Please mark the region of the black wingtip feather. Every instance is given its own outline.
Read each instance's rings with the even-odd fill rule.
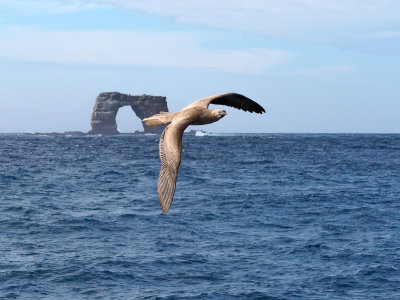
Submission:
[[[220,105],[224,105],[232,107],[253,113],[254,112],[259,114],[266,113],[265,109],[260,105],[259,104],[243,95],[235,93],[228,93],[216,98],[209,103]]]

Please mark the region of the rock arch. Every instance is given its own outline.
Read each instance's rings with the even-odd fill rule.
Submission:
[[[122,94],[117,92],[106,92],[98,95],[93,110],[91,118],[91,126],[92,128],[89,132],[89,134],[118,134],[116,120],[116,116],[120,107],[126,106],[130,106],[138,118],[142,119],[162,111],[168,112],[166,97],[160,96],[154,96],[146,95],[134,96],[126,94]],[[144,133],[154,133],[159,134],[162,132],[166,125],[154,127],[148,127],[142,122],[144,130]]]

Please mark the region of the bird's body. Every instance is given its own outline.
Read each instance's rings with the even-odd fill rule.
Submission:
[[[211,110],[207,109],[209,104],[218,104],[230,106],[247,111],[261,113],[266,112],[259,104],[242,95],[234,93],[228,93],[201,99],[185,107],[180,111],[173,113],[163,112],[149,117],[142,120],[147,126],[157,126],[170,123],[164,130],[161,136],[159,146],[159,152],[161,163],[161,168],[159,176],[157,189],[161,207],[163,213],[167,214],[171,204],[174,195],[177,177],[181,159],[183,131],[190,125],[203,125],[213,123],[224,117],[227,113],[221,109]]]

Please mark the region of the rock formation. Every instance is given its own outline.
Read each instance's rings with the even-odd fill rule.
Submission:
[[[91,118],[91,124],[92,128],[89,132],[89,134],[118,134],[116,120],[116,116],[120,107],[126,106],[130,105],[138,118],[142,119],[162,111],[168,112],[166,97],[145,95],[135,96],[113,92],[100,93],[96,99]],[[160,134],[166,126],[149,127],[142,123],[144,128],[144,133],[153,133]]]

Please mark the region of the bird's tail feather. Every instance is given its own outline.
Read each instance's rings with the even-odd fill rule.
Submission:
[[[148,126],[158,126],[172,122],[172,119],[174,114],[167,112],[161,112],[158,114],[152,115],[152,116],[142,119],[142,123],[143,122]]]

